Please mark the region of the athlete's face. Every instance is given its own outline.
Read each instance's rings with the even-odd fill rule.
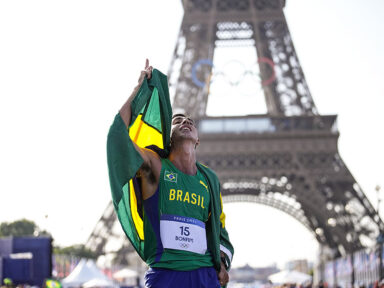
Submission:
[[[173,116],[172,120],[171,139],[173,143],[177,142],[180,139],[189,139],[193,141],[196,146],[199,143],[198,134],[194,121],[190,118],[182,114],[178,114]]]

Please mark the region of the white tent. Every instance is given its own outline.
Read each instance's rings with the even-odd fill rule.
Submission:
[[[96,279],[93,279],[84,283],[82,286],[84,288],[103,288],[116,287],[116,286],[112,281],[104,279],[100,279],[94,278]]]
[[[137,271],[128,268],[124,268],[124,269],[118,271],[113,274],[113,278],[119,281],[119,283],[122,283],[127,286],[134,286],[137,282],[137,278],[139,275]]]
[[[284,270],[282,271],[271,275],[267,278],[270,280],[275,284],[283,284],[287,283],[298,284],[303,284],[311,281],[313,279],[310,275],[296,271],[292,271]]]
[[[109,283],[113,285],[113,281],[109,280],[107,276],[103,274],[99,268],[98,268],[93,260],[82,259],[71,273],[71,274],[62,280],[62,284],[64,288],[69,287],[80,287],[85,283],[91,280],[96,280],[94,279],[109,281]]]
[[[137,272],[133,270],[128,268],[124,268],[124,269],[118,271],[113,274],[113,277],[117,279],[131,278],[135,278],[139,275],[138,274]]]

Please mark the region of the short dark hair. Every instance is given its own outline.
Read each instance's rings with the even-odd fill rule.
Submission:
[[[174,114],[172,117],[172,119],[176,117],[182,116],[183,117],[190,118],[188,116],[182,113],[176,113],[178,114]]]
[[[176,113],[178,114],[174,114],[172,117],[172,120],[177,117],[182,117],[186,118],[190,120],[195,124],[195,121],[188,115],[181,113]]]

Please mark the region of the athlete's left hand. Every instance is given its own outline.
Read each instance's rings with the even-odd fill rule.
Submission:
[[[219,284],[220,282],[221,287],[223,287],[227,284],[229,280],[229,276],[227,271],[226,270],[224,263],[221,263],[221,268],[219,273],[218,274]]]

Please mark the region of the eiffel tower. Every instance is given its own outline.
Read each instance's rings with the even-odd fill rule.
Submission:
[[[312,98],[292,42],[283,10],[285,0],[182,0],[184,15],[168,75],[171,94],[174,93],[173,110],[184,110],[197,121],[201,144],[198,149],[198,160],[216,171],[221,181],[224,202],[254,202],[270,206],[289,214],[313,232],[320,245],[331,251],[331,257],[337,257],[374,244],[384,225],[382,221],[339,155],[337,145],[339,134],[336,125],[336,115],[320,115]],[[222,47],[251,47],[255,53],[267,109],[267,114],[224,117],[211,117],[207,115],[207,105],[210,94],[210,81],[215,73],[213,65],[215,50]],[[107,242],[120,231],[111,202],[90,236],[86,246],[101,254],[106,252]],[[117,245],[121,252],[132,251],[124,237],[116,236],[121,241]]]

